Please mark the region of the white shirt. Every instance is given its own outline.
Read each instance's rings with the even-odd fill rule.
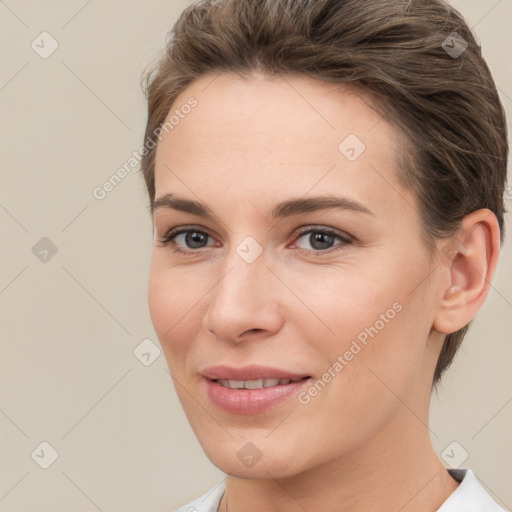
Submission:
[[[457,488],[448,498],[436,512],[506,512],[501,506],[496,503],[479,482],[471,469],[448,469],[449,474],[456,480],[460,482]],[[225,492],[225,481],[222,481],[212,488],[205,494],[193,501],[173,511],[174,512],[218,512],[220,502]]]

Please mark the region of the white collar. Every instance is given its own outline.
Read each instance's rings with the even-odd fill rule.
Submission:
[[[471,512],[507,512],[497,504],[480,483],[471,469],[447,469],[451,476],[460,483],[456,489],[436,512]]]
[[[497,504],[480,483],[471,469],[448,469],[449,474],[456,480],[460,482],[457,488],[436,512],[507,512]],[[225,480],[223,480],[200,497],[174,511],[175,512],[218,512],[218,508],[221,500],[225,492]]]

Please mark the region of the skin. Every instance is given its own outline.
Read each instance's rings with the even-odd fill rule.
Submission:
[[[431,256],[423,244],[417,198],[398,181],[395,154],[396,133],[392,125],[378,115],[364,96],[301,76],[272,78],[254,74],[248,81],[226,73],[200,78],[178,97],[172,111],[194,96],[199,105],[159,142],[156,158],[156,199],[168,194],[205,203],[215,215],[212,219],[162,206],[154,211],[155,241],[149,279],[149,303],[152,320],[165,354],[178,396],[195,434],[212,463],[229,475],[220,508],[231,512],[328,510],[400,512],[436,511],[457,487],[436,453],[429,437],[428,414],[433,373],[445,334],[460,329],[476,314],[486,296],[499,253],[499,230],[495,216],[486,209],[467,215],[457,236],[438,243],[439,254]],[[201,369],[221,363],[237,367],[252,364],[275,366],[320,379],[362,330],[374,324],[396,302],[402,308],[307,405],[293,397],[263,413],[245,416],[220,410],[206,397]],[[268,215],[275,203],[289,199],[325,195],[343,196],[368,208],[372,214],[334,208],[278,219]],[[183,234],[167,245],[160,242],[171,228],[187,226],[207,233],[202,246],[188,246]],[[347,244],[335,237],[320,246],[309,234],[298,236],[298,230],[330,228],[355,241]],[[367,147],[352,163],[337,148],[349,134],[355,134]],[[247,263],[235,250],[248,235],[254,238],[264,251],[253,263]],[[248,442],[255,444],[262,457],[253,467],[245,467],[236,454]],[[308,250],[324,251],[325,255],[305,254]],[[189,251],[188,255],[177,254],[173,248]]]

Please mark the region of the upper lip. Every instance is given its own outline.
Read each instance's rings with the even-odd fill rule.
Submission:
[[[265,379],[269,379],[274,378],[295,380],[311,376],[307,374],[300,374],[283,369],[272,367],[253,365],[237,368],[221,365],[206,368],[200,373],[205,377],[211,380],[234,380],[241,381]]]

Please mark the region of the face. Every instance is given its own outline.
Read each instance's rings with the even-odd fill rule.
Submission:
[[[177,100],[169,117],[193,96],[198,104],[159,141],[156,158],[156,207],[154,213],[155,239],[149,281],[149,309],[182,406],[207,456],[224,472],[244,478],[288,477],[340,458],[355,456],[378,439],[390,441],[407,427],[403,412],[403,401],[421,416],[426,412],[438,345],[433,346],[431,329],[436,305],[436,273],[423,245],[416,197],[398,181],[395,154],[396,135],[392,126],[369,106],[369,100],[344,90],[303,77],[242,79],[224,74],[195,81]]]

